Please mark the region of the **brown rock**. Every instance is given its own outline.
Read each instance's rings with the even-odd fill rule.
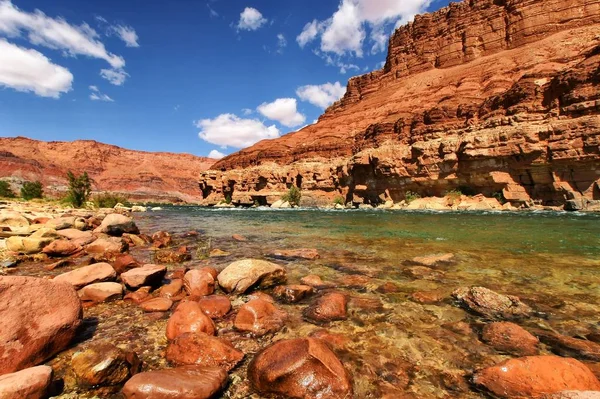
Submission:
[[[290,260],[298,259],[313,260],[318,259],[320,256],[316,249],[303,248],[301,249],[279,250],[272,251],[267,254],[267,256],[277,259]]]
[[[182,263],[188,261],[192,259],[192,255],[188,252],[186,247],[181,247],[177,250],[163,249],[155,252],[154,257],[154,261],[158,263],[165,263],[169,264]]]
[[[472,287],[470,288],[460,288],[454,291],[452,295],[459,303],[462,306],[482,316],[492,319],[512,319],[528,317],[534,312],[528,305],[521,302],[518,297],[499,294],[493,291],[483,287]]]
[[[75,352],[72,357],[71,362],[74,372],[76,376],[78,385],[90,387],[101,386],[109,386],[121,384],[138,371],[140,366],[140,362],[137,356],[134,352],[127,352],[111,344],[105,343],[95,343],[82,350]]]
[[[282,328],[287,317],[286,313],[278,309],[270,302],[260,299],[254,299],[243,305],[239,310],[234,322],[235,328],[241,331],[251,332],[254,336],[259,337],[269,333],[275,332]]]
[[[67,240],[56,240],[44,247],[43,252],[49,256],[56,257],[62,257],[69,256],[73,254],[82,250],[81,246]]]
[[[351,341],[349,338],[341,334],[331,332],[324,329],[320,329],[311,333],[310,337],[322,340],[324,342],[331,347],[334,351],[342,351],[346,349],[346,347]]]
[[[213,258],[216,257],[225,257],[230,255],[231,254],[227,252],[219,249],[217,248],[213,249],[212,249],[209,254],[209,257]]]
[[[507,322],[494,322],[485,326],[482,332],[482,339],[497,350],[514,354],[520,356],[528,356],[538,354],[538,346],[539,340],[523,328],[513,323]]]
[[[445,264],[449,264],[453,263],[455,258],[454,254],[450,253],[446,253],[444,254],[436,254],[424,256],[416,257],[412,259],[409,263],[427,267],[434,267],[439,266]]]
[[[600,382],[585,365],[574,359],[554,356],[532,356],[507,360],[495,366],[484,369],[476,373],[473,379],[476,384],[484,387],[498,396],[505,398],[541,398],[545,395],[556,393],[567,390],[600,390]]]
[[[260,299],[274,304],[275,302],[274,298],[268,294],[265,293],[261,291],[255,291],[248,295],[247,296],[247,301],[255,300],[256,299]]]
[[[400,288],[395,284],[391,282],[386,282],[377,288],[377,292],[384,293],[384,294],[391,293],[395,293],[400,292]]]
[[[311,322],[320,323],[324,323],[337,320],[343,320],[347,318],[347,299],[345,295],[337,292],[328,293],[316,299],[313,304],[306,308],[303,312],[304,318]]]
[[[551,347],[552,351],[562,356],[569,357],[574,357],[586,360],[600,362],[600,344],[590,341],[571,337],[551,332],[537,330],[536,333],[545,344]]]
[[[44,269],[49,271],[64,267],[74,265],[72,264],[74,263],[69,260],[65,259],[61,259],[51,264],[47,265],[44,266]]]
[[[418,291],[411,294],[410,299],[416,303],[427,304],[433,304],[441,302],[445,299],[446,295],[439,291]]]
[[[300,301],[306,297],[313,293],[313,288],[307,285],[284,285],[280,286],[276,286],[273,292],[274,297],[281,301],[288,303],[295,303]]]
[[[171,235],[167,232],[161,231],[157,231],[159,232],[155,232],[152,236],[153,247],[156,248],[165,248],[171,245],[172,243],[172,239]]]
[[[79,296],[82,301],[103,302],[112,300],[121,299],[123,295],[123,288],[120,283],[110,282],[102,282],[88,285],[84,287],[78,291]]]
[[[200,332],[198,333],[187,333],[177,336],[174,340],[170,342],[167,348],[166,355],[167,360],[176,365],[188,365],[211,366],[222,368],[228,371],[235,367],[243,358],[244,354],[240,351],[234,348],[228,341]]]
[[[286,272],[284,268],[276,264],[262,260],[250,259],[246,259],[230,263],[218,276],[219,285],[227,292],[240,293],[244,293],[251,287],[265,288],[282,283],[286,282]]]
[[[141,266],[139,262],[135,258],[129,254],[119,254],[115,259],[114,264],[113,262],[113,267],[118,274],[121,274],[131,269]]]
[[[187,272],[184,277],[183,281],[185,290],[190,296],[195,297],[200,297],[210,295],[214,292],[215,288],[215,281],[212,275],[208,270],[202,269],[195,269]]]
[[[66,282],[78,289],[90,284],[106,281],[113,280],[116,278],[116,272],[109,263],[96,263],[91,265],[78,268],[72,271],[61,274],[55,277],[53,281],[60,282]]]
[[[125,385],[122,392],[126,399],[208,399],[213,398],[225,387],[227,380],[227,375],[226,371],[217,367],[185,366],[176,368],[139,373],[130,379]]]
[[[183,291],[183,279],[174,279],[168,284],[161,287],[158,294],[162,297],[168,298],[174,300],[179,300],[184,296]]]
[[[247,241],[247,238],[241,235],[237,234],[233,234],[232,237],[235,240],[240,242],[244,242]]]
[[[117,213],[113,213],[106,216],[103,220],[99,227],[94,230],[94,232],[103,233],[113,236],[121,236],[125,233],[135,234],[139,234],[139,230],[132,219],[126,216]]]
[[[248,368],[248,378],[255,389],[265,395],[271,394],[300,399],[336,399],[352,397],[352,385],[349,375],[340,361],[323,341],[314,338],[282,340],[270,346],[255,356]]]
[[[543,396],[544,399],[600,399],[600,391],[564,391],[557,393]]]
[[[16,372],[0,376],[0,398],[5,399],[46,399],[48,396],[48,392],[52,377],[53,371],[51,367],[43,365],[29,368]]]
[[[230,300],[226,296],[220,295],[212,295],[201,298],[198,302],[198,304],[206,315],[213,319],[223,318],[231,309],[231,304]]]
[[[147,264],[143,266],[133,269],[121,274],[121,278],[128,288],[138,288],[144,286],[150,286],[155,287],[160,285],[166,273],[166,267],[161,265]]]
[[[124,252],[128,249],[128,245],[123,239],[116,237],[110,237],[108,238],[100,238],[87,245],[85,249],[87,253],[96,255],[97,254],[113,254],[116,256],[120,253]]]
[[[16,277],[0,277],[0,336],[0,374],[10,373],[39,364],[67,347],[74,336],[82,318],[82,310],[81,303],[75,291],[71,285],[37,278]]]
[[[309,275],[304,277],[300,280],[302,284],[304,284],[312,287],[316,289],[320,289],[332,287],[334,286],[334,284],[329,282],[324,282],[319,276],[315,275]]]
[[[173,301],[167,298],[158,297],[158,298],[147,299],[139,304],[140,308],[147,312],[165,312],[169,310],[173,305]]]
[[[404,269],[404,274],[410,277],[415,279],[432,280],[437,280],[441,279],[444,275],[444,273],[440,271],[434,270],[428,267],[422,266],[415,266]]]
[[[166,335],[169,340],[173,340],[178,336],[185,333],[197,333],[202,332],[214,336],[216,328],[211,318],[206,315],[201,307],[198,303],[190,301],[185,301],[179,304],[169,319],[166,330]]]
[[[146,286],[147,287],[142,287],[135,291],[136,292],[131,292],[125,295],[124,300],[139,304],[150,298],[150,292],[152,287]]]

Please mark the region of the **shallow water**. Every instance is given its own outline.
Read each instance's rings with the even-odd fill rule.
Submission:
[[[477,336],[485,321],[455,306],[450,299],[435,305],[422,305],[408,299],[416,291],[440,291],[447,296],[459,286],[481,285],[501,293],[516,295],[536,309],[538,316],[521,323],[524,327],[544,327],[572,336],[582,336],[599,329],[600,299],[600,215],[572,213],[487,213],[287,210],[253,209],[249,210],[173,207],[161,211],[135,215],[137,224],[145,234],[164,229],[177,235],[192,230],[199,230],[201,243],[210,237],[211,247],[231,253],[226,258],[195,259],[188,264],[209,264],[221,269],[234,260],[251,257],[264,258],[264,254],[274,249],[317,248],[322,257],[313,261],[274,261],[287,267],[289,283],[297,283],[306,274],[316,274],[334,283],[350,297],[349,319],[324,326],[328,331],[345,335],[350,340],[338,354],[353,376],[355,398],[413,398],[485,397],[484,393],[475,391],[467,380],[473,371],[508,358],[480,341]],[[90,340],[106,340],[138,352],[147,369],[166,367],[162,352],[165,348],[164,329],[168,315],[143,314],[136,306],[118,302],[85,309]],[[261,397],[251,391],[245,380],[246,367],[253,354],[274,340],[306,336],[322,327],[302,321],[301,313],[311,299],[295,305],[279,305],[291,315],[285,328],[273,336],[255,340],[232,331],[233,317],[218,322],[219,334],[227,337],[247,355],[244,363],[232,372],[228,389],[223,394],[223,398]],[[416,279],[406,275],[404,262],[418,256],[447,252],[455,254],[456,264],[436,268],[443,275],[430,279]],[[58,274],[68,269],[46,272],[30,265],[23,267],[23,274]],[[78,391],[67,384],[65,398],[88,397],[92,392]],[[377,288],[389,282],[399,287],[396,293],[380,293]],[[73,351],[67,351],[52,362],[57,368],[66,363]],[[133,250],[134,256],[150,262],[151,253]],[[248,238],[247,242],[237,242],[230,237],[237,233]],[[235,309],[243,300],[232,298]],[[551,353],[542,344],[540,353]]]

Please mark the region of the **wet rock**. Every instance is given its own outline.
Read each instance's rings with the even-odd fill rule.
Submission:
[[[128,243],[131,246],[142,247],[149,243],[151,239],[147,239],[147,236],[134,234],[124,233],[122,236]]]
[[[56,240],[43,248],[42,252],[52,257],[64,257],[69,256],[73,254],[82,250],[81,246],[67,240]]]
[[[365,291],[368,285],[372,284],[372,278],[364,275],[353,274],[351,275],[345,275],[339,278],[339,286],[360,291]]]
[[[51,264],[45,265],[44,268],[45,270],[49,270],[49,271],[64,267],[74,265],[72,264],[74,263],[69,260],[65,259],[61,259]]]
[[[53,238],[46,238],[24,237],[13,236],[6,239],[6,248],[10,251],[18,253],[27,254],[33,254],[40,253],[46,245],[50,244],[53,240]]]
[[[113,254],[116,256],[120,253],[125,252],[128,248],[127,243],[122,239],[118,237],[111,237],[107,238],[100,238],[87,245],[85,248],[86,252],[90,254]]]
[[[150,298],[150,292],[152,287],[146,286],[147,287],[142,287],[135,291],[136,292],[131,292],[125,295],[124,300],[139,304]]]
[[[127,352],[109,343],[95,343],[82,350],[75,352],[72,357],[71,362],[77,381],[78,385],[91,387],[100,386],[111,386],[121,384],[138,371],[140,366],[140,362],[137,356],[134,352]]]
[[[311,333],[310,337],[322,340],[324,342],[330,346],[334,350],[338,351],[342,351],[346,349],[346,347],[351,341],[349,338],[341,334],[331,332],[324,329],[320,329]]]
[[[54,281],[59,282],[67,282],[77,289],[79,289],[90,284],[112,280],[116,279],[116,272],[110,264],[106,263],[96,263],[91,265],[82,267],[59,275],[54,278]]]
[[[198,302],[199,306],[201,307],[204,313],[208,316],[213,319],[221,318],[225,316],[231,309],[231,304],[230,300],[226,296],[220,295],[212,295],[201,298]]]
[[[38,278],[14,276],[16,277],[0,277],[0,336],[0,374],[9,373],[39,364],[67,347],[74,336],[82,318],[82,307],[76,292],[71,285]]]
[[[206,315],[201,307],[197,302],[186,301],[179,304],[169,319],[166,329],[166,335],[167,339],[172,340],[178,336],[185,333],[197,333],[201,332],[214,336],[216,328],[211,318]]]
[[[237,350],[229,341],[203,333],[186,333],[179,336],[169,343],[166,352],[166,357],[168,361],[176,365],[192,365],[220,367],[228,371],[232,369],[243,359],[244,355],[241,351]]]
[[[520,301],[519,297],[508,295],[502,295],[483,287],[463,287],[454,291],[452,295],[459,303],[462,306],[480,315],[490,319],[515,319],[528,317],[534,312],[529,306]]]
[[[112,282],[102,282],[88,285],[84,287],[78,291],[79,296],[82,301],[103,302],[112,300],[121,299],[123,295],[123,288],[120,283]]]
[[[541,398],[548,394],[556,393],[567,390],[600,390],[600,382],[585,365],[574,359],[554,356],[532,356],[507,360],[495,366],[489,367],[476,373],[473,378],[474,383],[483,387],[497,395],[504,398]]]
[[[482,340],[497,350],[521,356],[526,356],[538,354],[538,350],[537,346],[539,342],[537,338],[521,327],[511,322],[495,322],[484,326],[482,333]]]
[[[232,237],[235,240],[239,242],[243,242],[247,241],[247,238],[241,235],[237,234],[233,234]]]
[[[450,253],[443,254],[436,254],[416,257],[407,263],[423,266],[430,267],[434,267],[446,264],[450,264],[454,263],[455,259],[454,254]]]
[[[212,398],[225,387],[227,379],[227,374],[225,370],[217,367],[185,366],[176,368],[139,373],[130,379],[125,385],[122,392],[126,399],[208,399]]]
[[[0,376],[0,399],[46,399],[48,396],[48,392],[52,377],[53,371],[51,367],[44,365],[25,369],[17,372],[3,375]]]
[[[575,338],[547,331],[536,330],[535,332],[546,345],[550,346],[553,352],[562,356],[571,357],[600,362],[600,344],[587,340]]]
[[[161,287],[158,294],[162,297],[168,298],[174,300],[178,300],[182,299],[184,295],[183,290],[183,279],[174,279],[168,284]]]
[[[377,292],[385,294],[391,293],[395,293],[400,292],[400,287],[399,287],[395,284],[391,282],[386,282],[377,288]]]
[[[414,302],[422,304],[434,304],[442,302],[446,296],[443,292],[434,290],[435,291],[418,291],[411,294],[410,299]]]
[[[347,300],[346,296],[340,293],[335,292],[331,293],[328,293],[320,297],[311,305],[304,310],[303,313],[304,318],[311,322],[318,323],[324,323],[337,320],[343,320],[347,318]]]
[[[156,248],[165,248],[171,245],[172,243],[172,239],[171,235],[167,232],[161,231],[157,231],[159,232],[154,233],[151,238],[152,238],[153,247]]]
[[[167,298],[157,297],[159,298],[155,298],[149,299],[144,301],[139,304],[140,308],[147,312],[165,312],[169,310],[173,305],[173,301]]]
[[[94,232],[99,233],[104,233],[113,236],[122,236],[123,233],[139,234],[139,230],[132,219],[126,216],[117,213],[113,213],[106,216],[103,220],[99,227],[94,230]]]
[[[320,256],[316,249],[303,248],[301,249],[279,250],[272,251],[267,254],[267,256],[272,258],[286,260],[293,260],[297,259],[312,260],[318,259]]]
[[[127,271],[141,266],[139,262],[135,258],[129,254],[119,254],[115,259],[113,263],[113,267],[118,274],[121,274]]]
[[[308,285],[316,289],[320,289],[332,287],[336,284],[334,284],[330,282],[324,282],[319,275],[307,275],[300,280],[302,284]]]
[[[270,394],[279,395],[291,398],[320,399],[336,399],[352,397],[352,385],[349,375],[340,361],[331,350],[323,341],[313,338],[282,340],[270,346],[255,356],[248,368],[248,378],[255,389],[262,394],[266,395]]]
[[[286,279],[286,272],[284,268],[276,264],[262,260],[252,259],[246,259],[230,263],[218,276],[219,285],[227,292],[231,292],[240,294],[245,292],[251,287],[256,286],[260,288],[267,288],[274,285],[285,283]]]
[[[283,302],[290,303],[296,303],[300,301],[313,293],[313,288],[307,285],[282,285],[277,287],[273,290],[273,294],[275,298]]]
[[[431,280],[437,280],[441,279],[444,275],[444,273],[424,266],[415,266],[404,269],[404,274],[414,279]]]
[[[169,264],[182,263],[188,261],[192,259],[192,255],[187,251],[187,247],[183,246],[176,250],[165,249],[157,251],[154,255],[154,261],[158,263],[165,263]]]
[[[268,294],[265,293],[261,291],[256,291],[246,296],[247,301],[255,300],[256,299],[260,299],[274,304],[275,302],[274,298]]]
[[[600,399],[600,391],[575,391],[564,391],[553,394],[543,396],[544,399]]]
[[[448,330],[460,335],[467,336],[471,335],[473,332],[473,330],[469,324],[463,321],[454,321],[456,322],[451,322],[442,324],[442,327]]]
[[[212,249],[209,254],[209,257],[213,258],[218,257],[225,257],[230,255],[231,254],[227,252],[219,249],[217,248],[213,249]]]
[[[287,317],[286,313],[278,309],[270,302],[260,299],[254,299],[243,305],[239,310],[234,322],[235,328],[241,331],[251,332],[254,336],[259,337],[269,333],[275,332],[282,328]]]
[[[214,293],[215,287],[215,281],[211,272],[205,269],[195,269],[187,272],[183,279],[185,291],[192,297],[203,297]]]
[[[152,264],[146,264],[144,266],[132,269],[126,272],[121,274],[121,279],[127,286],[127,287],[135,289],[144,286],[150,286],[155,287],[160,285],[164,276],[165,276],[167,270],[165,266]]]

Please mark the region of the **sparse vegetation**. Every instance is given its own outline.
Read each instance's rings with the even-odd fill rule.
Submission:
[[[15,194],[12,190],[10,185],[9,182],[5,181],[0,181],[0,197],[10,198],[14,198]]]
[[[405,201],[410,204],[412,202],[417,199],[421,198],[421,196],[417,193],[411,191],[407,191],[406,193],[405,191]]]
[[[345,201],[343,197],[341,196],[336,196],[333,201],[334,204],[337,205],[345,205]]]
[[[94,196],[93,201],[95,206],[99,208],[113,208],[119,203],[127,207],[131,206],[130,202],[123,196],[117,194],[109,193],[103,193],[98,195]]]
[[[232,196],[231,193],[227,193],[225,196],[225,198],[224,202],[227,204],[231,204],[232,200]]]
[[[37,181],[33,182],[25,182],[21,189],[21,197],[26,200],[30,200],[36,198],[43,198],[43,188],[41,182]]]
[[[76,176],[70,171],[67,172],[68,183],[69,187],[67,196],[65,200],[69,203],[75,207],[82,207],[87,201],[91,193],[92,180],[85,171],[81,176]]]
[[[451,204],[452,205],[453,205],[460,201],[460,199],[463,194],[461,190],[459,189],[454,189],[446,192],[445,195],[449,200]]]
[[[292,206],[296,205],[296,206],[300,205],[301,197],[302,195],[300,189],[294,185],[292,185],[289,189],[287,193],[283,195],[281,199],[284,201],[289,202]]]
[[[504,196],[502,191],[497,191],[499,192],[494,192],[492,195],[492,197],[497,199],[500,204],[504,204],[507,202]]]

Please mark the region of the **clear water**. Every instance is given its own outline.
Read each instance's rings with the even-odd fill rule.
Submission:
[[[473,389],[467,380],[474,370],[497,363],[509,357],[479,341],[479,332],[485,321],[458,308],[448,297],[459,286],[484,286],[501,293],[516,295],[536,309],[542,315],[520,323],[525,327],[545,327],[572,336],[588,334],[599,329],[600,299],[600,215],[572,213],[488,213],[286,210],[252,209],[248,210],[175,207],[161,211],[135,215],[139,228],[146,233],[163,230],[176,234],[198,230],[203,240],[210,236],[212,247],[231,253],[228,257],[191,261],[190,265],[209,264],[221,269],[234,260],[252,257],[264,258],[264,254],[274,249],[317,248],[321,256],[318,260],[276,261],[287,268],[290,283],[297,283],[306,274],[316,274],[333,283],[350,298],[348,319],[324,326],[328,331],[346,336],[348,342],[337,353],[353,376],[356,398],[480,398],[486,395]],[[90,334],[92,340],[107,340],[137,351],[145,362],[147,369],[166,367],[162,356],[166,343],[163,332],[167,317],[144,314],[134,305],[114,303],[86,309],[86,315],[99,321]],[[260,398],[245,382],[246,365],[253,354],[274,340],[306,336],[322,327],[302,321],[301,312],[310,303],[309,299],[295,305],[279,305],[291,315],[286,327],[276,335],[258,340],[245,337],[232,330],[233,316],[218,322],[219,331],[247,354],[245,362],[233,371],[224,398]],[[406,274],[404,262],[418,256],[448,252],[455,254],[456,264],[435,268],[444,275],[431,279],[416,279]],[[440,304],[424,305],[408,299],[415,291],[437,291],[448,298]],[[383,294],[377,289],[385,283],[394,283],[399,292]],[[150,261],[151,253],[134,249],[135,257]],[[244,235],[249,241],[239,243],[230,237],[234,234]],[[57,367],[69,358],[67,352],[53,362]],[[56,274],[65,271],[41,272],[38,267],[35,273]],[[551,353],[542,344],[539,353]],[[243,301],[233,298],[234,309]]]

